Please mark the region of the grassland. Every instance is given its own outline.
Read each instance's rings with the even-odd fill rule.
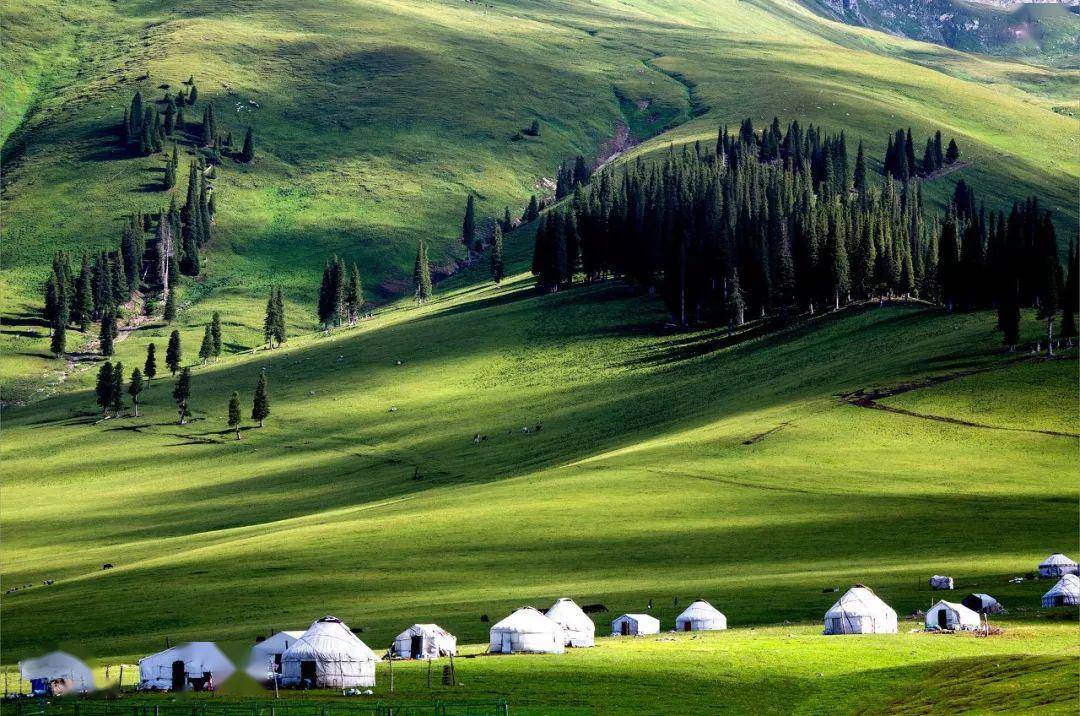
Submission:
[[[928,197],[939,204],[959,177],[970,181],[992,208],[1035,193],[1056,211],[1065,236],[1075,224],[1076,120],[1051,111],[1071,98],[1076,72],[978,57],[830,22],[794,5],[769,0],[612,3],[550,2],[367,1],[224,3],[211,0],[184,4],[14,0],[6,14],[5,91],[15,94],[5,103],[4,260],[0,278],[0,379],[7,402],[49,396],[61,383],[86,384],[48,356],[46,329],[36,321],[44,272],[54,249],[115,248],[125,213],[156,209],[168,201],[155,187],[162,171],[160,158],[131,158],[118,151],[111,133],[136,88],[152,99],[194,74],[202,100],[187,114],[197,120],[206,101],[215,103],[222,125],[238,134],[249,123],[256,129],[259,159],[250,167],[227,162],[217,182],[220,215],[203,282],[190,295],[189,323],[217,308],[228,308],[232,322],[256,325],[268,283],[285,285],[297,325],[313,325],[311,292],[325,258],[334,251],[359,264],[370,296],[385,299],[399,295],[419,237],[428,240],[438,265],[450,267],[461,251],[456,238],[465,194],[475,193],[481,217],[501,214],[504,205],[520,207],[562,160],[579,153],[593,158],[625,122],[645,152],[683,141],[712,141],[718,126],[750,116],[760,126],[776,115],[844,130],[878,157],[890,131],[910,124],[919,137],[938,128],[958,140],[970,167],[928,185]],[[536,117],[542,136],[513,141],[514,134]],[[239,333],[238,347],[257,344],[256,333]]]

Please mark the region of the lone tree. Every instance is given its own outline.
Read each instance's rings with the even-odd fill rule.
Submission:
[[[111,363],[106,361],[99,370],[96,383],[96,401],[98,406],[102,408],[102,413],[104,417],[108,417],[108,410],[113,402],[113,398],[112,393],[114,385],[112,374],[113,372]]]
[[[286,330],[285,313],[282,290],[278,287],[273,296],[275,322],[274,323],[274,338],[280,346],[286,341]]]
[[[139,417],[139,396],[145,386],[142,374],[138,368],[135,368],[132,373],[127,390],[133,401],[133,413],[134,417]]]
[[[246,131],[244,140],[239,159],[244,163],[249,163],[254,160],[255,152],[252,127],[248,127]]]
[[[490,264],[491,276],[494,282],[498,285],[504,277],[503,242],[503,237],[501,228],[495,224],[491,240],[490,251]]]
[[[475,250],[476,236],[475,209],[473,194],[468,194],[462,228],[462,242],[470,253]]]
[[[205,365],[208,359],[213,356],[213,341],[211,327],[209,324],[204,327],[204,333],[200,347],[199,353],[199,357],[202,364]]]
[[[414,289],[414,296],[417,303],[422,304],[431,298],[432,292],[432,285],[430,273],[430,269],[427,258],[425,243],[422,240],[418,242],[418,248],[414,265],[413,279]]]
[[[166,354],[166,364],[173,376],[175,376],[180,367],[182,359],[182,353],[179,330],[173,330],[169,338]]]
[[[212,320],[210,325],[210,329],[212,344],[212,357],[216,358],[221,356],[222,350],[222,333],[221,328],[220,313],[216,311],[212,313]]]
[[[264,426],[264,422],[270,413],[270,408],[267,391],[267,382],[265,374],[260,374],[254,396],[251,418],[258,421],[260,428]]]
[[[163,317],[167,323],[171,323],[176,319],[177,313],[175,291],[172,287],[168,290],[164,308]],[[170,276],[170,285],[173,279]]]
[[[150,343],[147,347],[147,353],[144,365],[143,372],[146,378],[147,386],[156,375],[156,370],[157,366],[156,361],[156,346],[154,343]]]
[[[190,368],[184,368],[176,382],[172,394],[178,410],[179,420],[179,425],[184,425],[189,414],[188,405],[191,389],[191,383]]]
[[[275,328],[277,324],[275,291],[272,287],[266,305],[264,320],[264,340],[268,343],[268,347],[272,349],[274,346]]]
[[[234,391],[231,396],[228,408],[228,425],[235,430],[237,440],[241,439],[240,425],[241,421],[240,398],[238,392]]]

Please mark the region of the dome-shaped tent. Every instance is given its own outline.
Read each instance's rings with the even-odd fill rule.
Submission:
[[[872,590],[862,585],[855,585],[850,589],[826,612],[824,620],[825,634],[897,633],[897,616],[894,610],[874,594]]]
[[[1042,607],[1048,607],[1068,606],[1080,604],[1080,577],[1074,574],[1066,574],[1048,591],[1042,596]]]
[[[376,655],[339,619],[333,616],[327,616],[316,621],[282,654],[282,684],[286,686],[305,686],[311,688],[336,688],[369,687],[375,685]]]
[[[224,682],[236,670],[232,663],[213,642],[191,642],[162,651],[139,660],[140,680],[140,688],[145,689],[182,691],[190,688],[197,691],[212,690]]]
[[[545,612],[546,616],[560,625],[564,630],[566,637],[566,646],[577,647],[595,647],[595,624],[571,598],[560,598]]]
[[[533,607],[522,607],[491,627],[489,649],[491,653],[511,653],[518,652],[541,653],[563,653],[566,642],[565,632],[560,625]]]
[[[271,681],[271,674],[280,674],[282,657],[284,653],[305,632],[298,630],[278,632],[251,647],[248,666],[245,672],[258,681]]]
[[[396,637],[392,647],[393,656],[406,659],[436,658],[457,653],[457,638],[436,624],[414,624]]]
[[[636,635],[657,634],[660,630],[660,623],[658,619],[646,614],[624,614],[612,621],[612,636],[623,635]]]
[[[1070,558],[1060,553],[1054,553],[1048,557],[1040,564],[1038,569],[1041,577],[1060,577],[1066,574],[1077,574],[1078,570],[1078,564]]]
[[[981,624],[979,614],[962,604],[954,603],[941,600],[927,611],[925,617],[925,629],[930,630],[976,630]]]
[[[18,662],[19,672],[23,679],[31,682],[33,691],[55,695],[70,693],[85,693],[96,689],[92,671],[83,661],[65,652],[55,651],[36,658],[29,659]]]
[[[726,616],[720,612],[705,600],[696,600],[687,607],[676,619],[676,631],[696,631],[723,630],[727,628]]]
[[[961,603],[965,606],[977,613],[984,614],[996,614],[1004,611],[1003,607],[997,599],[985,593],[973,593],[964,598]]]

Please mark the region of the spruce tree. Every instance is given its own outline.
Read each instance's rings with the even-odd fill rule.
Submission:
[[[1038,258],[1037,274],[1039,297],[1037,317],[1046,321],[1047,355],[1053,357],[1053,327],[1054,319],[1060,307],[1060,268],[1054,227],[1047,215],[1041,226],[1040,245],[1035,248],[1041,254]]]
[[[740,284],[738,271],[732,268],[726,282],[726,296],[725,307],[728,321],[729,333],[745,323],[745,301],[743,292]]]
[[[266,375],[260,374],[254,396],[251,418],[258,421],[260,428],[264,426],[264,421],[270,414],[270,406],[268,398]]]
[[[188,402],[190,398],[191,388],[191,379],[190,368],[185,367],[181,372],[179,377],[175,383],[172,395],[177,407],[180,425],[184,425],[190,413],[188,409]]]
[[[864,146],[861,140],[858,146],[853,178],[854,189],[858,193],[860,197],[864,197],[867,190],[867,178],[865,161]]]
[[[114,383],[112,375],[112,364],[106,360],[99,370],[96,383],[96,397],[97,405],[101,407],[103,416],[107,417],[109,409],[113,403],[113,399],[112,392],[114,387]]]
[[[74,303],[72,311],[72,319],[84,332],[90,327],[94,307],[93,300],[93,294],[91,286],[91,272],[88,252],[84,252],[82,258],[81,269],[75,285],[74,298]]]
[[[177,318],[176,293],[176,288],[170,288],[167,293],[163,314],[163,318],[166,323],[172,323]]]
[[[363,293],[360,275],[357,267],[354,263],[351,269],[345,295],[345,299],[348,318],[350,324],[354,324],[358,319],[360,310],[364,303]]]
[[[44,299],[43,317],[50,327],[55,326],[58,309],[59,295],[58,297],[59,290],[55,273],[51,273],[45,284]]]
[[[124,381],[123,366],[122,362],[117,362],[113,369],[112,375],[113,385],[111,398],[112,402],[111,406],[114,412],[114,415],[119,416],[123,408]]]
[[[945,157],[945,162],[949,164],[955,163],[959,159],[960,153],[957,145],[954,139],[950,139]]]
[[[274,306],[274,338],[280,347],[286,340],[286,325],[285,312],[282,291],[279,287],[274,294],[273,298]]]
[[[254,160],[255,152],[252,127],[248,127],[246,131],[245,136],[240,155],[239,160],[244,163],[249,163]]]
[[[61,323],[55,326],[50,342],[50,351],[58,358],[62,357],[66,350],[66,325]]]
[[[471,252],[477,250],[476,241],[476,232],[475,213],[474,198],[472,194],[468,194],[462,228],[462,241],[468,251]]]
[[[139,397],[145,386],[142,375],[139,369],[135,368],[132,372],[129,384],[127,390],[128,394],[132,397],[133,405],[133,417],[139,417]]]
[[[204,327],[204,333],[199,352],[199,357],[202,364],[205,365],[208,359],[213,356],[213,341],[211,327],[209,324]]]
[[[1061,337],[1068,341],[1068,345],[1072,346],[1072,339],[1078,336],[1076,317],[1079,288],[1077,274],[1077,250],[1075,242],[1071,242],[1069,247],[1067,271],[1062,300],[1062,318]]]
[[[179,330],[173,330],[170,335],[166,352],[166,365],[174,377],[181,366],[182,356],[182,350]]]
[[[1008,347],[1009,353],[1014,351],[1019,339],[1021,316],[1017,280],[1010,269],[999,288],[997,299],[998,324],[1003,334],[1003,344]]]
[[[221,356],[222,350],[222,334],[220,317],[220,313],[216,311],[212,313],[212,320],[210,325],[210,329],[212,341],[212,357],[216,358]]]
[[[413,277],[414,293],[414,297],[417,303],[422,304],[431,298],[432,292],[432,285],[425,244],[422,240],[418,242],[418,248],[414,265]]]
[[[269,348],[273,348],[274,344],[275,314],[274,288],[271,288],[265,309],[264,322],[264,339],[267,343]]]
[[[192,82],[190,86],[189,92],[187,98],[187,105],[195,105],[198,99],[198,91],[196,85]]]
[[[213,103],[207,103],[204,112],[202,122],[201,141],[203,146],[209,146],[213,144],[217,135],[216,130],[216,121]]]
[[[490,268],[492,278],[496,285],[500,284],[504,276],[503,245],[503,238],[501,229],[498,225],[494,225],[490,248]]]
[[[116,316],[112,308],[108,308],[102,316],[99,335],[100,352],[103,357],[108,357],[114,355],[114,340],[117,334],[116,321]]]
[[[147,345],[147,352],[143,370],[147,381],[147,386],[156,376],[156,346],[153,342]]]
[[[237,440],[241,440],[241,434],[240,430],[241,418],[240,398],[238,392],[234,391],[230,399],[228,409],[228,425],[235,430]]]
[[[944,163],[944,158],[942,142],[942,136],[940,130],[935,132],[934,139],[934,166],[935,170],[943,168]]]
[[[502,228],[504,233],[509,233],[513,229],[512,220],[510,212],[509,206],[504,207],[504,215],[502,221]]]

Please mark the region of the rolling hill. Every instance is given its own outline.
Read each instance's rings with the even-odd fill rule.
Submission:
[[[214,639],[239,652],[257,635],[337,613],[377,650],[409,622],[438,621],[477,653],[493,616],[567,595],[621,612],[653,607],[667,628],[688,599],[706,597],[729,615],[731,633],[620,642],[562,656],[462,659],[462,698],[504,695],[526,712],[726,710],[1074,710],[1075,696],[1075,612],[1037,609],[1046,580],[1011,582],[1053,551],[1076,552],[1077,349],[1054,361],[1001,351],[990,312],[947,313],[921,302],[868,305],[729,332],[709,325],[672,333],[661,305],[609,280],[541,296],[528,273],[533,226],[507,236],[508,280],[494,287],[483,266],[463,266],[458,231],[467,194],[483,219],[521,208],[567,158],[631,160],[683,143],[715,141],[718,125],[798,118],[866,140],[876,170],[889,132],[910,125],[919,137],[939,128],[962,145],[964,168],[926,183],[928,203],[941,206],[962,177],[995,209],[1037,193],[1069,236],[1076,226],[1076,119],[1054,110],[1070,101],[1077,73],[963,53],[828,21],[793,3],[770,0],[483,2],[384,0],[132,2],[16,0],[4,15],[3,80],[4,175],[0,315],[2,584],[3,666],[55,645],[75,649],[101,666],[136,659],[170,640]],[[101,421],[91,388],[100,361],[90,350],[52,359],[39,294],[54,250],[115,249],[126,214],[162,208],[161,156],[130,157],[118,148],[115,131],[134,90],[151,101],[193,76],[200,93],[189,120],[213,102],[223,127],[256,132],[255,162],[223,161],[214,181],[219,213],[201,277],[183,282],[179,320],[170,327],[156,317],[123,327],[115,358],[132,370],[177,327],[193,374],[192,422],[180,427],[166,374],[143,395],[141,414]],[[1009,607],[1003,634],[984,639],[907,634],[850,641],[822,638],[817,624],[840,588],[866,581],[903,616],[930,605],[927,576],[953,574],[962,590],[991,592]],[[318,271],[333,252],[359,264],[375,315],[352,328],[315,332]],[[259,374],[269,379],[272,415],[263,429],[246,420],[241,441],[224,424],[229,395],[239,390],[246,415]],[[445,276],[426,306],[403,298],[420,238]],[[263,309],[270,285],[285,288],[289,338],[283,348],[261,350]],[[417,664],[399,667],[399,692],[388,694],[381,664],[379,698],[434,699]],[[225,356],[204,366],[194,356],[212,311],[222,312]],[[1042,335],[1033,311],[1024,310],[1022,346]],[[540,136],[520,134],[536,118]]]

